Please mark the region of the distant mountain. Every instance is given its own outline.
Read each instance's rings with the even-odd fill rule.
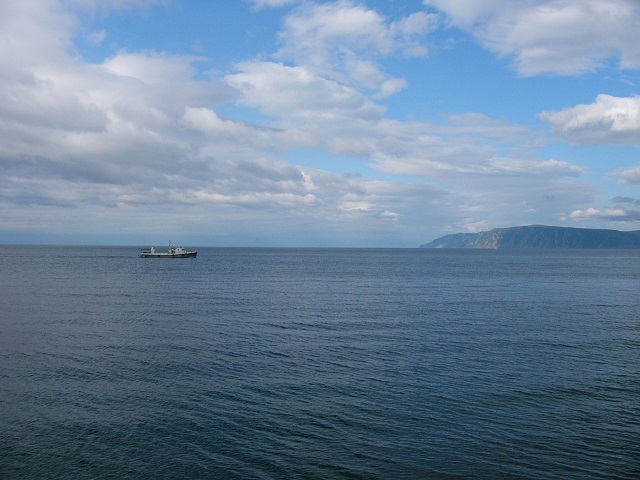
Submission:
[[[474,248],[497,249],[629,249],[640,248],[640,231],[624,231],[545,226],[535,225],[528,226],[505,228],[499,228],[474,234],[466,233],[447,235],[420,246],[420,248]]]

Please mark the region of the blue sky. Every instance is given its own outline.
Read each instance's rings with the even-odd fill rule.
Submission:
[[[313,1],[309,0],[165,1],[139,0],[33,0],[0,3],[0,228],[0,243],[167,244],[226,246],[302,246],[413,247],[448,233],[483,231],[497,227],[534,224],[640,230],[640,44],[637,40],[640,6],[635,0],[374,0]]]

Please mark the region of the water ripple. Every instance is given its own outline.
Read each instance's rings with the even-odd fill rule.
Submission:
[[[18,247],[11,256],[0,254],[0,289],[11,294],[0,297],[0,418],[1,478],[450,478],[636,478],[640,473],[638,442],[640,430],[640,347],[637,284],[640,274],[640,255],[633,252],[567,253],[432,252],[397,250],[343,250],[203,249],[194,262],[152,262],[135,258],[136,249],[114,249],[102,256],[70,249],[50,258],[37,247]]]

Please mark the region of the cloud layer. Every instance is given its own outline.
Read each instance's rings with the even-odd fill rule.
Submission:
[[[594,103],[587,105],[581,105],[554,112],[542,112],[539,117],[551,125],[558,136],[574,144],[624,144],[640,146],[640,96],[623,98],[602,94],[597,97]]]
[[[468,31],[488,49],[501,55],[513,58],[517,70],[521,75],[528,76],[546,73],[570,75],[594,70],[602,66],[610,59],[615,59],[623,68],[638,69],[640,65],[640,45],[637,41],[638,16],[640,15],[638,3],[634,0],[526,0],[514,2],[506,2],[498,0],[424,0],[424,4],[445,12],[453,25]]]
[[[471,230],[523,223],[556,223],[562,219],[613,218],[614,214],[594,214],[587,206],[597,198],[597,189],[582,180],[587,167],[568,161],[537,156],[542,134],[534,128],[491,118],[479,112],[451,115],[439,123],[391,118],[383,101],[410,87],[403,77],[389,70],[384,60],[398,58],[428,62],[427,38],[443,27],[442,20],[468,31],[491,51],[512,56],[522,76],[548,72],[570,74],[596,68],[610,56],[629,68],[638,68],[638,46],[628,38],[639,15],[633,1],[526,1],[503,9],[504,1],[424,1],[430,9],[391,19],[357,1],[331,2],[255,1],[255,8],[284,7],[278,50],[266,57],[246,56],[225,73],[202,75],[197,66],[206,57],[158,51],[121,50],[97,64],[84,61],[73,44],[87,18],[100,9],[105,16],[125,3],[36,1],[0,3],[0,124],[0,173],[0,232],[75,231],[86,238],[117,230],[137,239],[142,231],[158,235],[177,230],[203,242],[265,244],[415,245],[446,231]],[[540,113],[539,118],[551,126],[558,138],[577,144],[614,143],[638,146],[640,97],[623,98],[602,94],[591,104]],[[612,177],[627,185],[640,184],[636,165],[612,171]],[[97,44],[107,40],[110,32],[102,30],[92,37]],[[637,222],[632,210],[617,217]],[[597,36],[586,35],[598,18]],[[309,162],[306,155],[324,157],[326,161]],[[143,0],[133,6],[152,9]]]

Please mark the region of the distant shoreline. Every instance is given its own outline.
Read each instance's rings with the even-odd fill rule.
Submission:
[[[516,227],[502,228],[476,233],[462,233],[446,235],[420,246],[419,248],[467,248],[490,249],[640,249],[640,231],[623,231],[603,229],[594,229],[534,225]]]

